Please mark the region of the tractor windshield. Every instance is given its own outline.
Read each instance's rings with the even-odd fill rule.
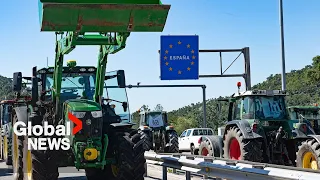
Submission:
[[[1,116],[2,124],[6,124],[9,123],[10,120],[8,104],[3,104],[1,110]]]
[[[78,99],[83,98],[93,100],[93,98],[95,87],[95,73],[63,73],[62,77],[61,88],[61,93],[60,98],[62,103],[63,102],[69,99]],[[51,74],[47,74],[46,79],[45,85],[47,90],[53,87],[53,75]],[[51,98],[51,92],[47,93],[47,98]]]
[[[146,119],[145,117],[146,122],[145,123],[149,126],[154,128],[158,127],[162,127],[166,124],[164,114],[161,112],[148,112],[146,115]]]
[[[298,109],[298,111],[296,113],[296,119],[299,119],[299,115],[302,115],[305,119],[314,120],[320,120],[320,117],[319,110],[311,109]]]
[[[126,88],[117,88],[118,84],[118,80],[116,74],[117,76],[117,71],[113,71],[111,72],[107,72],[105,76],[114,77],[107,80],[105,80],[105,84],[104,85],[105,87],[103,91],[103,97],[111,100],[113,100],[109,103],[115,105],[114,109],[115,113],[121,118],[122,122],[129,122],[131,118],[129,108],[129,104],[125,113],[124,109],[122,105],[122,102],[128,102]],[[112,86],[112,88],[110,87],[107,86]]]
[[[287,113],[285,105],[285,101],[283,96],[248,96],[250,97],[245,97],[243,100],[243,117],[241,118],[248,119],[258,119],[265,120],[280,119],[284,119],[287,117]]]

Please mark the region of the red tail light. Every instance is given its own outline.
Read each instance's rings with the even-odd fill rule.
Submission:
[[[308,125],[304,124],[302,125],[301,126],[301,130],[305,133],[307,133],[307,126]]]
[[[258,126],[258,124],[253,124],[252,126],[252,130],[253,132],[257,132]]]
[[[198,140],[199,145],[200,144],[202,140],[202,138],[201,136]]]

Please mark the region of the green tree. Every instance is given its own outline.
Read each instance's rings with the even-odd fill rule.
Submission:
[[[154,111],[163,111],[164,108],[163,107],[161,104],[157,104],[155,108],[154,107]]]

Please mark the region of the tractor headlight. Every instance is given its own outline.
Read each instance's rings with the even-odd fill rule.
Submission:
[[[86,113],[87,112],[72,112],[72,114],[78,118],[84,118],[84,117]]]
[[[92,111],[91,114],[93,118],[98,118],[102,117],[102,111]]]

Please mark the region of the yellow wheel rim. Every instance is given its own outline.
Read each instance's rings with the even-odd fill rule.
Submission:
[[[14,169],[17,170],[18,166],[18,147],[17,140],[17,136],[14,132],[13,135],[13,159],[12,157]]]
[[[3,140],[3,152],[4,150],[3,155],[4,156],[3,159],[7,159],[8,157],[8,151],[7,150],[8,146],[7,141],[7,137],[5,136]]]
[[[303,168],[305,168],[317,170],[318,168],[317,161],[315,157],[311,152],[308,152],[304,154],[303,157]]]
[[[28,180],[32,180],[32,161],[31,152],[29,149],[27,152],[27,158],[26,156],[27,160],[26,158],[27,162],[27,176]]]
[[[111,165],[111,169],[114,176],[115,177],[119,176],[118,175],[118,167],[114,165]]]

